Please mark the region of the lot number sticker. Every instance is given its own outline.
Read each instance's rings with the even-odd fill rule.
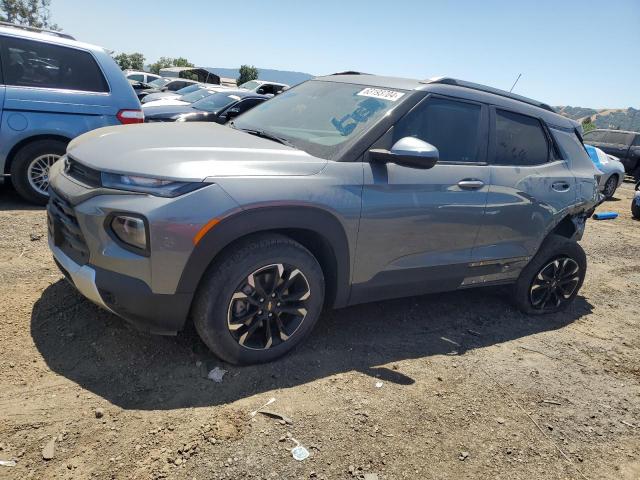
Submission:
[[[404,94],[404,93],[391,90],[376,88],[365,88],[356,95],[361,96],[371,97],[394,102],[400,99]]]

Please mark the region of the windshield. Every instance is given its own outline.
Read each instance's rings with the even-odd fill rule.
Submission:
[[[262,85],[262,83],[255,80],[251,80],[251,81],[246,82],[239,86],[239,88],[242,88],[250,90],[254,90],[258,88],[258,87]]]
[[[232,103],[240,100],[240,97],[236,95],[227,93],[220,92],[218,93],[214,93],[196,102],[191,105],[196,109],[214,113],[216,113]]]
[[[180,100],[185,102],[192,103],[209,96],[215,93],[204,88],[199,88],[199,89],[181,97]]]
[[[180,89],[175,92],[176,93],[180,95],[185,95],[196,91],[201,89],[202,87],[201,85],[197,84],[192,84],[194,85],[189,85]]]
[[[171,79],[163,78],[159,78],[148,83],[150,85],[156,88],[160,88],[162,87],[171,81]]]
[[[257,106],[236,119],[233,126],[240,129],[263,131],[282,138],[301,150],[318,157],[332,160],[336,158],[366,131],[395,106],[404,99],[406,92],[395,89],[373,88],[362,85],[321,81],[308,81],[278,95],[272,99]]]

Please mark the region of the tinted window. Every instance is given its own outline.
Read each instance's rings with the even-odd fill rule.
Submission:
[[[433,145],[438,149],[440,161],[467,162],[478,162],[478,151],[481,108],[479,105],[442,99],[430,99],[416,107],[398,122],[394,129],[394,142],[407,136],[419,138]]]
[[[575,162],[581,159],[585,159],[589,160],[589,156],[583,144],[575,132],[568,132],[558,129],[552,128],[552,134],[561,152],[563,158]]]
[[[231,104],[237,102],[240,98],[236,95],[225,93],[215,93],[193,103],[192,107],[197,109],[215,113],[221,110]]]
[[[166,88],[170,91],[175,91],[179,90],[183,88],[187,85],[187,83],[182,81],[174,81],[166,85]]]
[[[585,142],[604,142],[606,132],[602,131],[591,131],[583,135]]]
[[[619,144],[628,145],[631,141],[632,134],[628,133],[611,131],[606,132],[606,138],[605,142],[612,144]]]
[[[131,74],[127,76],[128,79],[133,80],[139,82],[144,82],[144,77],[146,77],[142,74]]]
[[[545,163],[548,159],[549,149],[546,137],[539,121],[531,117],[501,110],[496,110],[495,144],[496,149],[494,163],[501,165],[535,165]]]
[[[2,37],[3,57],[3,63],[6,85],[64,89],[98,92],[109,92],[107,83],[94,58],[90,53],[70,48],[28,40],[6,37]]]
[[[252,108],[263,101],[263,99],[248,99],[241,102],[237,105],[237,109],[238,107],[241,114],[242,113]]]

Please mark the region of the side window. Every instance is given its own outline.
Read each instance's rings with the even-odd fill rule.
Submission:
[[[635,136],[635,139],[633,143],[633,146],[640,146],[640,134],[639,134]]]
[[[240,113],[242,113],[252,108],[263,101],[262,99],[248,99],[241,102],[240,103],[236,108],[239,108]]]
[[[401,119],[394,127],[393,142],[408,136],[418,138],[435,146],[439,151],[440,161],[461,162],[478,162],[481,109],[480,105],[439,98],[430,98],[420,104]]]
[[[540,121],[534,118],[511,112],[496,109],[495,134],[495,155],[493,163],[500,165],[515,165],[519,166],[536,165],[546,163],[549,157],[549,145]]]
[[[144,75],[140,74],[131,74],[127,76],[128,79],[133,80],[139,82],[144,82]]]
[[[176,91],[184,87],[185,86],[185,82],[177,81],[173,81],[175,82],[170,82],[167,86],[167,90],[172,91]]]
[[[101,71],[92,55],[87,52],[57,45],[10,37],[2,37],[3,67],[6,85],[47,88],[66,89],[94,92],[109,92],[108,85]]]

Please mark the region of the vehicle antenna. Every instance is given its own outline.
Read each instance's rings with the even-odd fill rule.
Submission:
[[[516,79],[514,83],[509,91],[510,92],[512,92],[518,81],[522,75],[523,74],[519,73],[517,78]]]

